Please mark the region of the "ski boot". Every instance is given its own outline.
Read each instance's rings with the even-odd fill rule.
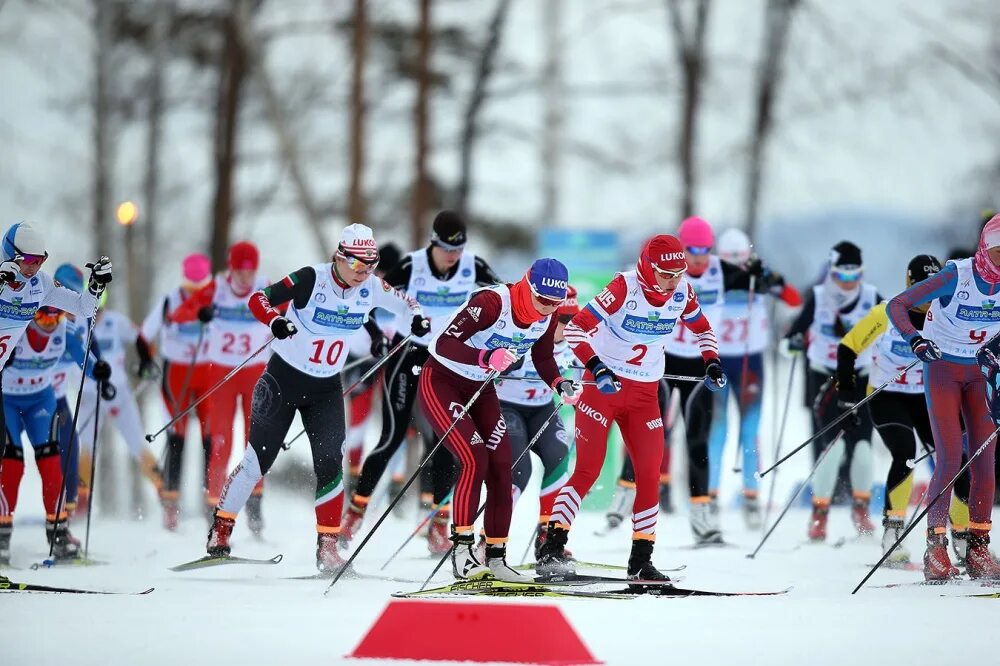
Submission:
[[[966,559],[968,548],[968,540],[971,533],[967,527],[960,530],[951,529],[951,541],[952,549],[956,558],[955,563],[956,566],[964,567],[966,564]]]
[[[541,549],[540,556],[536,557],[535,569],[538,574],[570,574],[575,573],[575,568],[565,546],[568,540],[568,530],[560,527],[555,523],[549,522],[547,529],[546,537]]]
[[[757,494],[744,493],[743,497],[742,512],[746,527],[751,530],[757,530],[761,529],[762,523],[762,516],[759,502]]]
[[[344,568],[346,561],[341,555],[338,549],[338,535],[330,533],[319,533],[317,537],[316,566],[318,571],[324,574],[334,575]],[[352,572],[349,570],[344,573],[349,575]]]
[[[692,502],[690,506],[690,525],[696,544],[700,546],[715,545],[720,545],[724,543],[718,521],[718,511],[713,512],[711,502]]]
[[[869,516],[869,499],[865,497],[854,497],[852,502],[851,519],[860,537],[865,537],[873,535],[875,528]]]
[[[235,524],[235,516],[230,514],[225,513],[217,509],[214,514],[213,521],[208,534],[206,549],[208,555],[217,557],[228,556],[231,551],[230,540]]]
[[[258,540],[262,540],[262,531],[264,526],[264,522],[262,514],[262,494],[251,494],[247,501],[246,506],[247,524],[253,536]]]
[[[342,548],[346,548],[348,543],[350,543],[359,531],[368,505],[368,499],[355,495],[349,503],[342,522],[341,529],[338,539]]]
[[[630,514],[634,501],[636,492],[634,484],[626,485],[620,481],[613,498],[611,506],[606,516],[607,523],[603,533],[607,533],[619,527],[624,520],[626,516]]]
[[[969,532],[966,560],[967,572],[972,579],[991,580],[1000,580],[1000,568],[989,549],[990,535],[988,530],[972,529]]]
[[[534,582],[532,577],[524,575],[513,569],[507,564],[505,559],[506,551],[506,544],[487,544],[485,550],[486,559],[485,562],[493,577],[500,581],[516,583],[529,583]]]
[[[948,541],[943,530],[940,534],[935,532],[934,528],[929,528],[927,532],[927,549],[924,555],[924,572],[925,580],[932,581],[946,580],[957,577],[960,573],[958,569],[952,565],[947,550]]]
[[[471,580],[484,578],[490,574],[490,569],[484,566],[476,557],[474,550],[475,538],[473,532],[456,533],[453,525],[450,539],[455,545],[451,555],[453,574],[457,580]]]
[[[654,545],[654,541],[647,539],[633,539],[630,556],[628,561],[627,578],[634,580],[655,581],[669,581],[670,579],[652,564],[651,559]]]
[[[80,542],[71,534],[65,521],[62,521],[57,524],[53,521],[46,521],[46,530],[48,541],[52,549],[53,560],[60,561],[72,560],[78,558],[80,553]]]
[[[428,533],[428,549],[431,555],[442,555],[449,551],[451,547],[448,527],[450,518],[448,510],[439,511],[430,522]]]
[[[178,493],[175,491],[163,491],[160,498],[163,511],[163,526],[167,531],[174,532],[178,529],[179,521],[179,514]]]
[[[11,548],[12,524],[4,524],[0,526],[0,566],[9,566],[11,559]]]
[[[659,504],[660,510],[667,514],[674,514],[674,506],[672,502],[672,495],[670,482],[661,480],[659,488]]]
[[[883,524],[884,530],[881,545],[883,554],[887,552],[889,548],[893,546],[902,534],[905,527],[905,522],[903,517],[886,515],[883,520]],[[906,548],[904,544],[900,543],[885,562],[888,567],[899,566],[909,563],[911,558],[910,552]]]
[[[824,542],[827,537],[827,525],[829,513],[829,503],[818,503],[814,501],[811,517],[808,530],[808,538],[810,542],[817,543]]]
[[[540,560],[544,544],[547,538],[547,521],[539,523],[536,529],[533,551],[536,562]],[[566,558],[572,561],[572,552],[567,548],[563,549]]]

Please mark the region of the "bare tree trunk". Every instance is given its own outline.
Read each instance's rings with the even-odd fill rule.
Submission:
[[[355,0],[354,19],[354,29],[352,42],[353,60],[350,101],[349,139],[350,143],[350,176],[347,212],[349,221],[370,224],[367,220],[367,205],[364,189],[365,149],[365,122],[367,110],[365,96],[365,83],[364,79],[366,64],[368,31],[366,9],[366,0]]]
[[[416,65],[417,79],[417,92],[414,113],[414,130],[416,146],[411,206],[411,243],[414,248],[426,244],[425,216],[430,204],[430,190],[427,169],[427,162],[429,150],[428,111],[430,92],[430,77],[429,66],[431,47],[431,8],[432,0],[420,0],[420,16],[417,36],[418,40],[418,53]]]
[[[110,228],[111,168],[109,116],[110,112],[109,90],[110,84],[110,52],[112,44],[113,14],[110,5],[103,0],[94,0],[96,45],[95,54],[95,81],[93,101],[94,106],[93,133],[94,149],[93,216],[92,223],[95,246],[93,250],[95,255],[113,253],[112,240]]]
[[[474,149],[479,133],[479,115],[488,95],[488,85],[493,72],[504,26],[510,5],[510,0],[498,0],[494,13],[489,25],[487,39],[480,53],[473,88],[465,110],[460,150],[460,172],[456,207],[463,212],[467,212],[468,200],[472,176],[472,160]]]
[[[765,29],[763,38],[761,59],[757,71],[754,126],[748,159],[744,225],[748,235],[754,239],[759,218],[760,196],[763,185],[767,146],[773,126],[773,107],[780,88],[791,20],[801,0],[768,0],[765,12]]]
[[[694,26],[685,28],[680,6],[681,0],[667,0],[667,9],[678,52],[678,60],[681,66],[683,85],[681,104],[677,156],[682,179],[682,197],[679,215],[683,218],[692,215],[696,208],[697,182],[697,162],[696,155],[698,120],[707,65],[705,58],[705,37],[711,0],[696,0]]]
[[[541,148],[543,203],[539,225],[557,225],[559,213],[559,180],[561,168],[563,130],[565,118],[562,61],[562,32],[563,0],[548,0],[542,3],[545,50],[545,61],[542,73],[544,115],[542,144]]]
[[[225,265],[230,236],[230,231],[234,206],[234,173],[236,165],[236,151],[237,129],[242,90],[247,66],[244,44],[240,40],[239,19],[238,15],[246,10],[244,0],[230,0],[231,13],[224,20],[224,28],[222,55],[219,68],[216,115],[214,158],[215,175],[216,179],[212,213],[213,226],[211,244],[211,256],[214,267],[218,270]]]
[[[245,11],[237,16],[236,26],[238,41],[242,46],[247,60],[263,93],[268,119],[277,137],[282,160],[288,168],[298,203],[304,215],[317,247],[326,256],[330,256],[332,251],[323,231],[321,216],[303,167],[293,130],[288,120],[288,116],[272,79],[267,69],[264,55],[260,51],[250,25],[250,17]]]

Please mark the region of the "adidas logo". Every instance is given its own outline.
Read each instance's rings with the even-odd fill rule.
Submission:
[[[478,444],[483,444],[484,440],[478,432],[475,432],[470,441],[470,447]]]
[[[471,317],[472,317],[474,321],[479,322],[480,317],[482,312],[481,307],[471,307],[466,309]]]

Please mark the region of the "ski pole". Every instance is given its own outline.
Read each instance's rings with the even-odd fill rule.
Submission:
[[[342,392],[342,396],[346,397],[359,385],[365,381],[387,362],[389,358],[405,345],[412,337],[412,333],[404,338],[388,352],[385,356],[380,359],[359,379]],[[282,445],[282,450],[289,450],[292,444],[304,435],[306,431],[304,427],[300,432]],[[341,370],[341,374],[351,368],[356,367],[362,363],[370,359],[372,357],[367,357],[348,364]]]
[[[662,379],[677,381],[694,382],[699,382],[704,381],[705,376],[680,375],[672,374],[665,374],[660,377]],[[584,366],[573,364],[566,366],[568,370],[581,371],[588,370]],[[594,384],[594,382],[581,382],[584,384]],[[503,379],[516,379],[512,378],[504,377]]]
[[[552,419],[559,411],[562,402],[557,400],[556,404],[552,412],[531,440],[512,465],[512,469],[516,466],[538,440]],[[455,544],[453,541],[452,545],[439,561],[422,585],[420,590],[425,589],[428,584],[455,550]],[[473,525],[486,509],[487,504],[485,500],[478,510],[472,521]]]
[[[911,459],[906,460],[906,466],[911,469],[915,468],[917,464],[931,456],[931,451],[927,451],[918,457]]]
[[[786,399],[780,426],[777,435],[775,447],[775,461],[779,458],[781,454],[783,439],[789,411],[790,404],[792,399],[791,394],[795,375],[796,365],[799,355],[794,355],[791,360],[788,384],[786,392]],[[772,478],[768,494],[768,500],[765,506],[764,518],[761,525],[766,527],[774,498],[774,494],[777,478],[777,471]]]
[[[98,438],[99,434],[99,413],[101,402],[101,392],[99,389],[96,396],[94,426],[93,449],[91,459],[90,481],[89,496],[91,501],[88,501],[84,548],[84,558],[87,558],[89,551],[89,541],[92,511],[95,503],[96,497],[94,490],[95,488],[97,454],[99,446]]]
[[[776,519],[775,522],[765,534],[755,550],[746,556],[749,559],[754,559],[770,536],[809,483],[817,471],[823,461],[836,442],[844,435],[844,430],[841,430],[834,439],[830,441],[818,457],[805,481],[801,484]]]
[[[454,420],[410,476],[406,482],[358,546],[351,554],[346,562],[337,572],[324,592],[325,597],[343,575],[389,515],[392,510],[417,478],[424,467],[430,462],[434,455],[445,439],[467,413],[486,387],[491,384],[497,375],[496,371],[491,371],[463,407],[461,412]]]
[[[101,286],[98,291],[97,297],[92,314],[88,319],[88,330],[86,343],[84,347],[84,359],[72,422],[72,432],[78,432],[77,428],[84,386],[87,376],[87,366],[91,356],[90,352],[97,315],[100,305],[100,294],[105,289]],[[70,456],[67,456],[62,465],[62,487],[57,501],[54,531],[58,528],[62,513],[65,507],[66,481]],[[49,557],[53,558],[55,541],[54,538],[50,546]],[[89,263],[85,267],[93,269],[95,264]]]
[[[160,434],[167,430],[174,424],[184,417],[225,383],[241,370],[252,360],[268,348],[275,338],[272,334],[267,341],[242,362],[231,370],[214,385],[195,401],[185,409],[167,422],[167,423],[154,433],[145,435],[146,442],[152,442]]]
[[[998,427],[991,434],[969,458],[954,477],[937,494],[911,521],[894,543],[883,555],[854,589],[851,594],[856,594],[907,536],[918,522],[927,514],[934,505],[946,492],[950,491],[961,475],[968,470],[974,460],[987,449],[1000,433],[1000,427]]]
[[[870,393],[851,408],[834,419],[824,427],[771,466],[759,474],[759,477],[763,477],[813,442],[831,430],[838,424],[850,415],[854,413],[890,385],[894,383],[907,372],[922,361],[916,359],[891,378]]]
[[[741,368],[740,386],[736,398],[737,405],[742,416],[742,405],[748,381],[750,346],[750,327],[752,323],[753,306],[755,297],[755,290],[756,276],[751,274],[749,282],[748,298],[746,338]],[[742,471],[742,448],[738,440],[735,450],[735,461],[732,469],[733,473],[738,474]],[[724,407],[728,407],[728,399]]]
[[[383,571],[427,524],[432,519],[434,515],[440,511],[440,507],[448,504],[454,492],[454,485],[438,506],[434,507],[403,542],[392,554],[380,568],[380,571]]]

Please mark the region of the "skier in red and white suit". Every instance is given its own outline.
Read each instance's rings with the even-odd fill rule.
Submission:
[[[608,431],[612,421],[617,422],[635,469],[636,493],[633,508],[633,538],[627,576],[637,580],[667,580],[651,563],[657,517],[660,465],[663,452],[663,423],[658,397],[659,382],[664,372],[664,349],[680,319],[697,336],[705,365],[705,385],[711,390],[720,390],[727,382],[719,360],[715,335],[684,272],[688,269],[681,241],[670,235],[657,235],[645,243],[634,271],[621,272],[566,326],[565,337],[575,355],[587,366],[586,385],[576,408],[577,456],[575,472],[558,494],[548,527],[548,536],[537,565],[540,574],[572,570],[572,565],[565,552],[569,529],[587,492],[599,475],[605,456]]]
[[[266,277],[258,274],[259,254],[257,247],[249,241],[239,241],[230,248],[228,258],[228,271],[219,274],[205,287],[197,291],[170,315],[169,321],[180,324],[199,320],[208,325],[205,337],[205,358],[210,364],[206,378],[207,386],[212,387],[227,374],[242,363],[271,339],[270,329],[255,319],[248,305],[249,295],[266,287],[269,283]],[[206,502],[207,509],[213,511],[219,500],[227,475],[227,466],[231,453],[236,405],[241,404],[244,420],[244,449],[250,428],[251,398],[254,388],[271,354],[267,352],[257,356],[215,391],[210,399],[209,426],[211,433],[211,458],[209,463]],[[255,535],[259,535],[263,527],[260,503],[264,485],[262,480],[247,504],[248,526]]]
[[[519,357],[529,353],[541,380],[558,392],[564,403],[574,404],[579,396],[578,386],[561,376],[553,354],[557,318],[553,316],[566,297],[568,275],[565,266],[553,258],[537,259],[523,278],[515,284],[500,284],[474,292],[466,306],[457,312],[432,340],[428,348],[430,356],[420,372],[418,402],[438,438],[449,432],[443,443],[456,457],[461,468],[454,493],[452,537],[455,547],[452,552],[453,574],[461,580],[491,575],[505,581],[532,582],[506,564],[505,555],[512,508],[512,451],[497,394],[492,379],[512,366]],[[473,527],[484,481],[487,487],[484,519],[486,542],[485,562],[481,562],[475,553]]]

